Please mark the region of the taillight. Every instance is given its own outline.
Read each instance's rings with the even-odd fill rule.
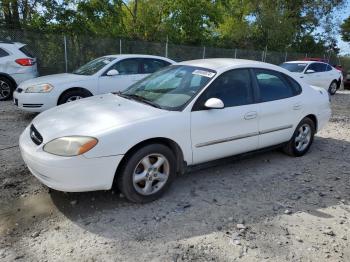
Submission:
[[[31,66],[35,64],[35,60],[30,58],[19,58],[21,59],[16,59],[15,62],[20,65],[23,66]]]

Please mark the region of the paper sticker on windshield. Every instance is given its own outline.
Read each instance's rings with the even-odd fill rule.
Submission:
[[[207,71],[201,70],[196,70],[191,73],[194,75],[198,75],[206,77],[211,78],[215,75],[215,73]]]

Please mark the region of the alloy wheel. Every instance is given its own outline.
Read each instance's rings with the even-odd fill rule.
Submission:
[[[310,125],[306,123],[299,127],[297,135],[295,138],[295,147],[299,152],[303,151],[307,148],[310,143],[311,139],[311,129]]]
[[[337,83],[335,82],[333,82],[330,87],[330,93],[332,94],[336,93],[337,89]]]
[[[150,195],[154,194],[164,187],[169,177],[170,171],[170,167],[169,162],[165,156],[160,154],[151,154],[146,156],[139,162],[134,170],[133,175],[133,185],[135,189],[139,194],[144,195]]]
[[[0,80],[0,98],[2,99],[6,99],[10,97],[11,93],[11,89],[9,85],[4,81]]]
[[[80,96],[72,96],[68,98],[66,102],[71,102],[82,99],[84,97]]]

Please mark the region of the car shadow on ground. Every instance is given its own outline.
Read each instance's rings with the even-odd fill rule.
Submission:
[[[138,241],[146,240],[151,236],[161,241],[163,235],[174,240],[206,234],[224,229],[229,217],[231,222],[237,223],[243,220],[247,223],[252,223],[284,213],[287,209],[293,212],[301,211],[316,216],[326,218],[330,216],[319,209],[341,204],[341,201],[349,201],[350,193],[350,161],[348,157],[350,150],[350,142],[329,138],[316,137],[313,145],[309,153],[303,157],[297,158],[286,156],[278,150],[251,155],[245,158],[212,162],[210,167],[200,168],[177,178],[170,189],[161,199],[151,203],[142,205],[131,203],[120,197],[118,192],[111,191],[80,193],[64,193],[56,191],[51,191],[51,198],[55,206],[70,220],[87,231],[112,239],[126,239]]]

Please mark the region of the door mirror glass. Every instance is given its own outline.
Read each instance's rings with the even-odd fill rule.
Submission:
[[[108,76],[114,76],[119,74],[119,71],[115,69],[113,69],[109,70],[106,74]]]
[[[206,108],[211,109],[220,109],[224,108],[224,104],[222,100],[217,98],[211,98],[207,100],[204,105],[205,105]]]
[[[311,69],[308,69],[308,71],[307,69],[305,73],[308,74],[315,73],[315,71]]]

